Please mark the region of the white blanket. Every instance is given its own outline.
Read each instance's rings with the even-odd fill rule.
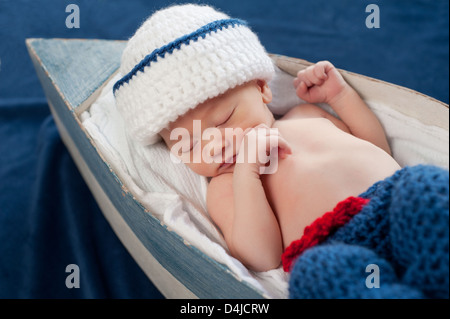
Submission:
[[[116,110],[112,87],[121,75],[116,75],[105,87],[96,102],[81,117],[83,124],[95,143],[97,148],[123,183],[144,207],[171,229],[175,231],[185,240],[218,262],[225,265],[240,278],[260,289],[269,298],[286,298],[288,294],[288,277],[281,268],[263,273],[256,273],[249,271],[237,260],[229,255],[225,242],[219,231],[215,228],[206,210],[206,201],[207,179],[192,172],[183,164],[175,164],[170,159],[169,150],[161,143],[148,147],[143,147],[127,137],[122,119]],[[428,163],[448,168],[448,131],[434,126],[427,126],[415,119],[409,118],[386,106],[367,101],[384,126],[395,157],[401,166]],[[270,85],[274,95],[273,101],[269,106],[275,114],[285,114],[291,107],[303,102],[295,96],[292,84],[293,77],[277,69],[277,75]]]

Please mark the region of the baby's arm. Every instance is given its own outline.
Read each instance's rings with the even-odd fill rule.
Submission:
[[[334,66],[329,61],[321,61],[299,72],[294,82],[297,94],[300,98],[310,103],[326,103],[330,105],[340,118],[347,126],[352,134],[357,137],[368,141],[376,145],[391,154],[390,148],[387,141],[383,128],[373,112],[368,107],[358,94],[343,78]]]
[[[251,163],[246,157],[252,146],[247,133],[240,148],[233,174],[224,174],[213,178],[208,189],[208,210],[211,216],[222,232],[231,254],[249,268],[255,271],[265,271],[276,268],[280,265],[283,246],[281,234],[277,219],[268,202],[260,177],[261,162]],[[284,157],[290,153],[290,149],[282,138],[273,134],[269,137],[280,140],[278,145],[283,149],[279,157]],[[265,147],[270,147],[268,142]]]
[[[280,265],[282,250],[281,235],[277,221],[265,197],[264,190],[258,177],[238,173],[239,178],[235,179],[232,174],[223,174],[213,178],[208,188],[207,207],[209,214],[221,231],[226,242],[231,255],[242,262],[248,268],[255,271],[265,271],[276,268]]]

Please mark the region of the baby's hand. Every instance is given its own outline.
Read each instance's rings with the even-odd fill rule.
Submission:
[[[263,124],[261,124],[253,128],[247,129],[244,133],[244,137],[239,149],[238,155],[235,164],[241,168],[247,168],[259,175],[264,174],[272,174],[276,172],[278,165],[278,158],[284,159],[290,154],[292,154],[291,148],[285,139],[280,134],[277,128],[270,128]]]
[[[335,99],[339,98],[342,92],[346,91],[349,86],[334,66],[329,61],[322,61],[310,66],[304,70],[299,71],[296,78],[294,80],[294,87],[295,85],[297,95],[303,100],[310,103],[322,103],[333,104]]]

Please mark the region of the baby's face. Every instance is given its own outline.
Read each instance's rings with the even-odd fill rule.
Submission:
[[[195,172],[201,175],[211,177],[233,172],[236,155],[238,151],[246,129],[252,128],[260,124],[264,124],[271,127],[274,119],[272,114],[266,105],[272,98],[272,94],[267,84],[263,81],[255,80],[230,90],[220,96],[206,101],[179,118],[174,122],[170,123],[168,128],[159,133],[173,154],[179,158]]]

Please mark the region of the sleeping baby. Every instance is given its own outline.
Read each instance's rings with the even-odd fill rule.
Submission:
[[[307,102],[292,108],[283,117],[275,119],[267,105],[273,98],[268,84],[274,72],[273,64],[256,36],[242,20],[234,19],[208,6],[182,5],[160,10],[147,19],[129,41],[123,53],[120,71],[124,75],[114,86],[116,104],[125,121],[130,136],[148,146],[162,139],[172,153],[196,173],[210,178],[207,196],[208,213],[223,235],[231,255],[253,271],[266,271],[281,266],[290,273],[290,296],[296,298],[421,298],[425,297],[448,298],[448,240],[448,171],[430,166],[400,167],[393,158],[382,126],[370,109],[330,62],[321,61],[299,72],[293,83],[298,97]],[[376,264],[383,276],[383,286],[378,289],[368,289],[366,267]],[[336,117],[314,104],[326,103],[334,110]]]

